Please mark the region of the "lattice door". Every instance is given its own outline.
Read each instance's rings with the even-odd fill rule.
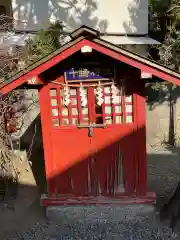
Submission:
[[[82,107],[80,92],[79,88],[70,88],[70,103],[67,107],[63,103],[63,89],[59,86],[51,86],[49,91],[51,110],[51,118],[52,122],[51,129],[51,135],[53,158],[53,171],[55,176],[51,182],[51,192],[58,194],[98,195],[112,195],[126,191],[134,192],[135,177],[135,173],[129,173],[129,164],[134,169],[134,156],[133,145],[130,153],[128,145],[133,142],[134,117],[133,110],[133,95],[130,94],[126,96],[120,88],[113,105],[110,86],[103,86],[103,104],[98,106],[96,98],[95,89],[92,87],[85,88],[87,95],[87,105]]]

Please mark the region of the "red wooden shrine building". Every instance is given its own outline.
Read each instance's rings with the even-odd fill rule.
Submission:
[[[141,76],[141,72],[146,72],[165,80],[180,85],[180,74],[147,59],[100,39],[97,31],[84,26],[70,34],[72,40],[50,55],[42,59],[26,69],[0,84],[0,93],[5,94],[30,82],[39,88],[39,97],[46,172],[46,176],[48,189],[46,194],[42,196],[41,201],[43,205],[78,204],[103,204],[110,203],[111,198],[116,203],[124,202],[128,203],[147,203],[155,201],[155,194],[147,192],[146,134],[145,83]]]

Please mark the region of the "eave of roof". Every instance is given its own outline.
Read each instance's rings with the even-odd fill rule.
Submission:
[[[157,69],[158,70],[162,71],[180,79],[180,73],[169,68],[168,67],[158,63],[145,57],[139,55],[135,53],[122,48],[118,46],[108,42],[104,40],[98,39],[93,39],[93,43],[94,42],[112,50],[113,50],[125,56],[127,56],[137,61],[150,66]]]
[[[26,74],[35,68],[46,62],[54,57],[58,55],[65,50],[71,47],[86,38],[82,37],[82,36],[65,44],[59,49],[46,56],[39,60],[33,63],[26,68],[14,74],[14,75],[7,79],[2,82],[0,82],[0,88],[1,88],[15,80],[20,77]]]
[[[124,36],[126,35],[122,36],[118,36],[120,35],[115,36],[111,36],[107,35],[109,36],[103,35],[105,36],[100,36],[101,39],[116,45],[126,45],[130,44],[131,45],[157,45],[161,44],[160,42],[156,41],[157,40],[151,38],[148,36]]]
[[[173,70],[156,62],[129,51],[111,43],[106,41],[99,38],[97,37],[98,33],[99,32],[95,31],[92,33],[93,30],[83,26],[82,29],[79,29],[73,33],[75,34],[73,36],[76,38],[74,39],[69,42],[65,44],[59,49],[56,51],[41,59],[29,66],[25,69],[17,73],[10,78],[0,83],[0,89],[13,82],[19,78],[26,75],[27,74],[36,68],[47,62],[58,55],[62,53],[69,48],[73,47],[74,46],[84,40],[87,40],[98,45],[117,53],[127,57],[144,65],[149,66],[152,68],[162,72],[177,79],[177,81],[180,80],[180,73]],[[86,37],[89,36],[90,34],[90,37]]]

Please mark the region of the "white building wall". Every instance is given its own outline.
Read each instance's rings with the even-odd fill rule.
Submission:
[[[50,23],[52,23],[58,20],[63,22],[65,31],[71,32],[84,24],[106,34],[101,37],[105,40],[118,45],[142,45],[141,48],[144,52],[144,46],[151,45],[158,44],[158,42],[146,36],[138,36],[140,35],[148,35],[148,0],[74,0],[4,0],[0,0],[0,5],[4,5],[7,10],[7,14],[12,16],[18,21],[15,21],[16,29],[19,30],[36,31],[43,28],[44,29],[48,27]],[[9,46],[16,45],[23,45],[25,39],[29,37],[26,33],[22,33],[16,34],[5,40],[3,31],[0,34],[0,49],[4,49],[5,52]],[[129,34],[133,35],[135,36],[125,36]]]
[[[71,31],[78,28],[79,26],[84,25],[100,30],[102,33],[107,32],[107,33],[122,34],[126,33],[137,34],[148,34],[148,0],[79,0],[63,0],[65,1],[57,0],[12,0],[12,6],[13,14],[14,18],[19,19],[26,22],[26,23],[18,25],[17,28],[21,29],[36,30],[43,27],[47,27],[48,24],[57,20],[63,21],[65,25],[67,30]]]

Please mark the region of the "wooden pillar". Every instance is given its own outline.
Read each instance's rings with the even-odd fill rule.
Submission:
[[[147,163],[146,142],[146,102],[145,87],[145,83],[143,79],[141,79],[141,75],[139,70],[136,75],[136,90],[135,88],[136,93],[135,114],[135,120],[137,124],[136,132],[137,142],[136,141],[137,146],[136,167],[136,192],[137,196],[145,196],[147,193]]]
[[[49,130],[52,124],[51,119],[49,91],[49,89],[48,85],[44,86],[39,90],[40,114],[41,118],[42,133],[43,143],[44,152],[44,156],[46,172],[47,189],[48,195],[52,196],[51,195],[53,192],[54,194],[53,178],[52,173],[52,155],[51,157],[52,152],[51,149],[50,132]]]

